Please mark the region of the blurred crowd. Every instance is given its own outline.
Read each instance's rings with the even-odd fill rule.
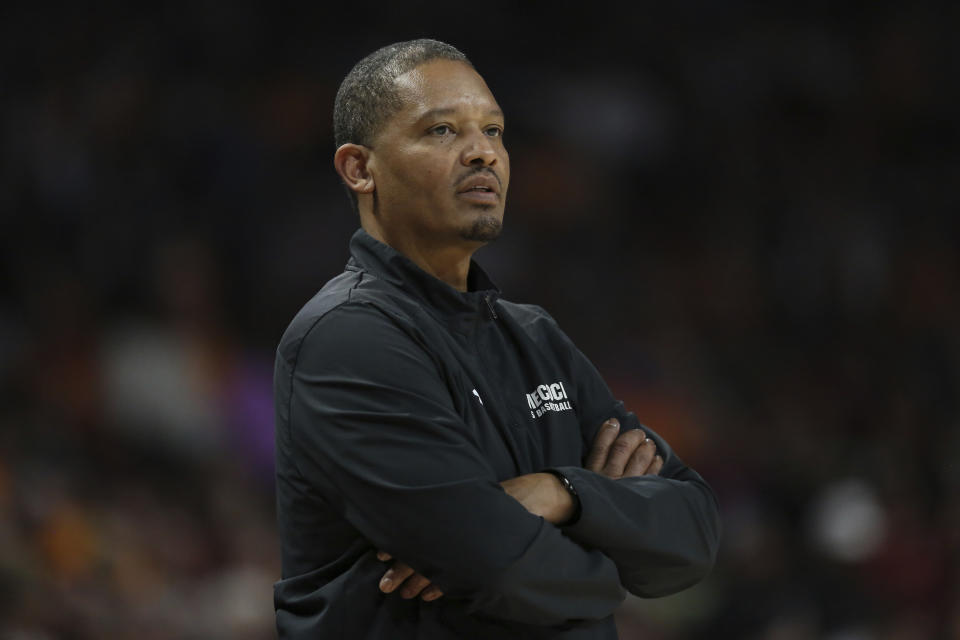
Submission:
[[[944,4],[716,3],[694,0],[645,6],[497,2],[446,9],[419,0],[355,13],[354,6],[256,9],[222,4],[62,6],[36,3],[0,11],[0,639],[273,638],[272,582],[280,577],[273,497],[272,353],[292,314],[344,264],[355,219],[332,169],[331,110],[337,85],[355,61],[382,44],[424,35],[450,41],[470,56],[505,109],[513,170],[504,236],[477,256],[509,299],[543,305],[596,364],[618,395],[715,486],[724,512],[725,539],[716,570],[701,586],[661,600],[629,599],[617,614],[623,640],[916,640],[960,638],[960,206],[959,7]]]

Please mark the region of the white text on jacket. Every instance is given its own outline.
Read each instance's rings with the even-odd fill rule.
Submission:
[[[529,409],[531,414],[531,418],[539,418],[545,413],[552,411],[558,411],[573,410],[562,382],[559,381],[551,384],[542,384],[526,395]]]

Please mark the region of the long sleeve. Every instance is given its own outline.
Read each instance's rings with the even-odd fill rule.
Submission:
[[[601,552],[586,549],[540,518],[532,515],[501,489],[471,430],[456,412],[443,374],[444,364],[433,357],[419,335],[372,305],[348,302],[319,319],[290,353],[278,356],[279,379],[290,388],[278,388],[278,455],[289,461],[296,473],[368,540],[371,548],[386,550],[432,580],[445,592],[444,598],[466,600],[470,610],[497,618],[541,625],[559,624],[574,619],[600,619],[610,615],[625,596],[616,564]]]
[[[576,487],[581,500],[582,511],[580,519],[574,525],[563,528],[566,534],[587,547],[601,550],[617,564],[623,586],[636,595],[647,597],[667,595],[691,586],[705,577],[714,564],[719,543],[721,529],[718,503],[712,490],[699,474],[685,465],[660,436],[642,424],[617,401],[595,367],[561,331],[561,337],[566,346],[572,379],[576,381],[582,431],[585,443],[592,443],[602,422],[611,417],[617,417],[621,424],[621,431],[641,427],[656,443],[664,464],[659,475],[619,479],[615,480],[579,467],[557,467]]]

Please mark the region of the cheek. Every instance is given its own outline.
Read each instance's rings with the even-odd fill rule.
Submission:
[[[391,177],[392,189],[396,194],[402,194],[402,197],[409,199],[416,198],[423,195],[435,179],[433,172],[422,167],[418,167],[415,163],[408,163],[400,170],[393,173]]]
[[[435,185],[441,176],[439,171],[430,167],[425,167],[417,176],[420,182],[429,185]]]
[[[425,163],[418,166],[415,170],[411,172],[411,183],[417,185],[417,190],[424,195],[429,194],[434,194],[446,192],[450,181],[448,172],[445,167],[438,164],[431,164]]]
[[[452,179],[451,175],[451,160],[444,154],[435,154],[411,152],[397,155],[390,158],[390,165],[392,169],[390,177],[392,191],[404,199],[413,200],[434,199],[450,191]]]

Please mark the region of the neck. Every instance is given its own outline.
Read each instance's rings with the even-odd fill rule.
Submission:
[[[472,255],[479,247],[478,243],[461,242],[460,244],[435,246],[426,244],[417,238],[406,237],[402,234],[388,234],[378,227],[370,227],[364,226],[365,230],[374,238],[388,245],[409,259],[426,272],[462,292],[467,291],[467,279]]]

